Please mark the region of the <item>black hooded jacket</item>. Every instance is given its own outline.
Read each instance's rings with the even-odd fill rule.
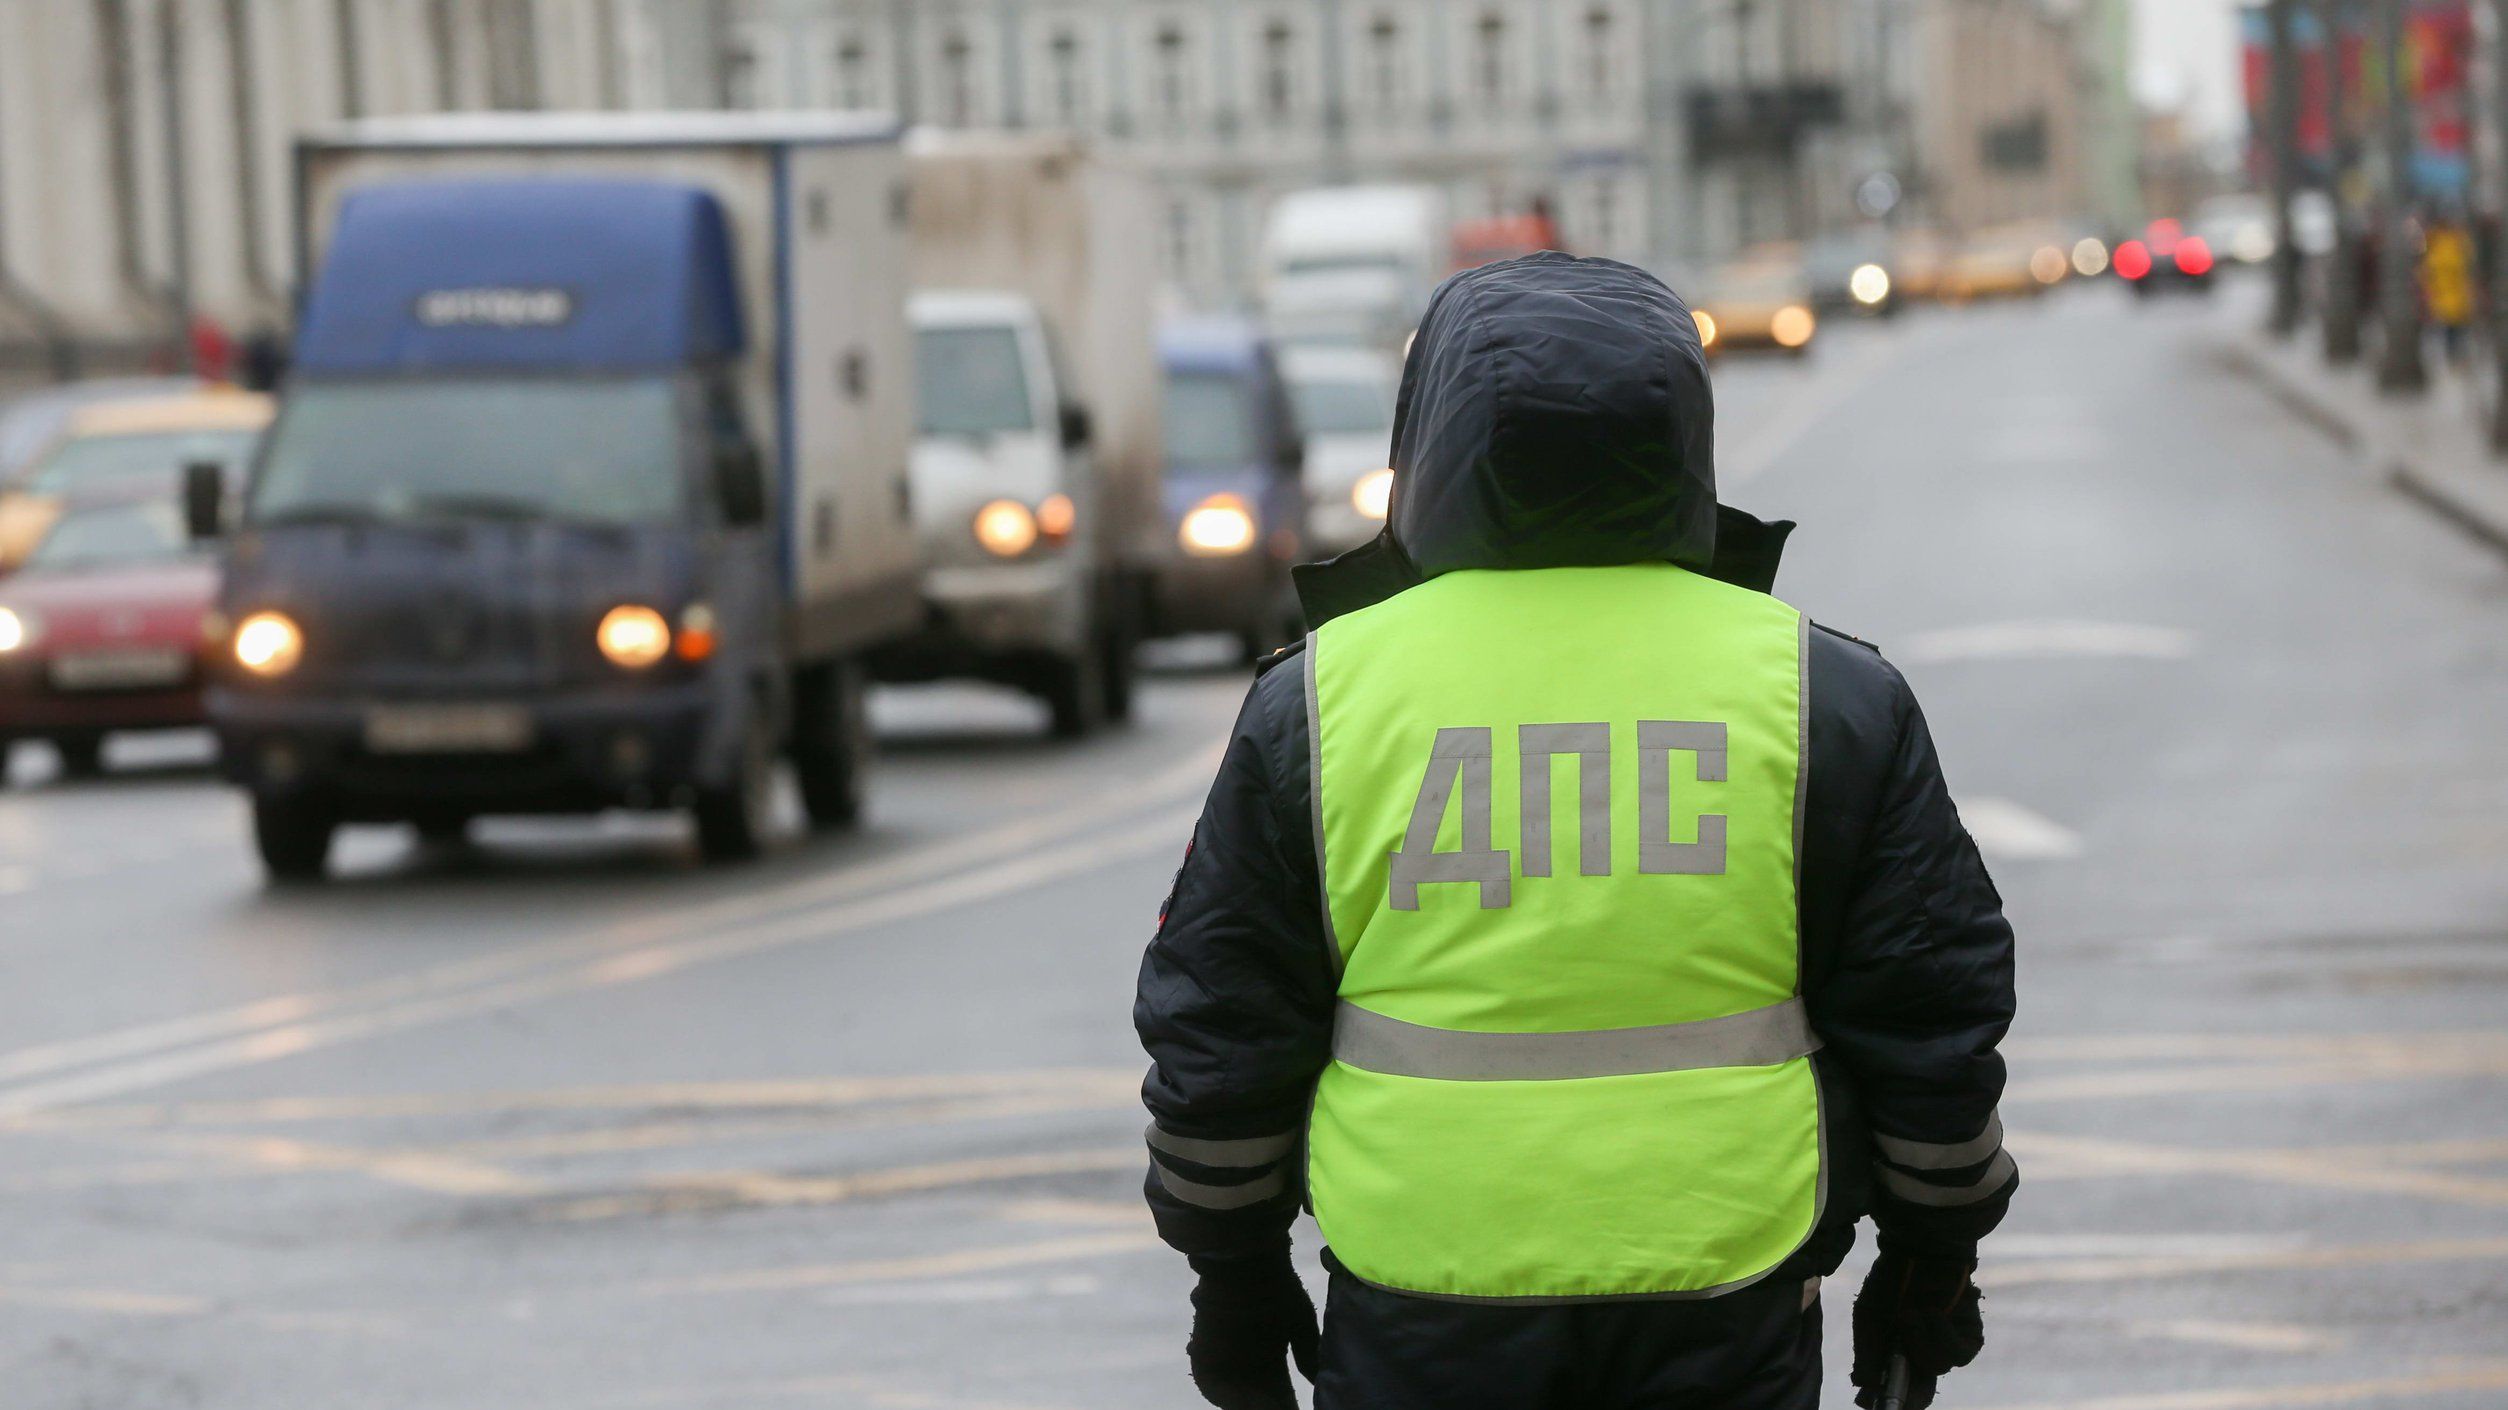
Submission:
[[[1835,1268],[1867,1212],[1894,1248],[1962,1255],[1999,1221],[2018,1181],[1995,1114],[2005,1075],[1997,1047],[2013,1015],[2013,940],[1994,887],[1952,804],[1922,715],[1904,679],[1872,648],[1824,629],[1810,634],[1807,782],[1799,893],[1803,996],[1824,1049],[1814,1057],[1826,1115],[1828,1187],[1820,1228],[1776,1277],[1821,1275]],[[1407,360],[1393,435],[1394,490],[1387,532],[1373,544],[1297,574],[1310,625],[1371,604],[1444,571],[1669,562],[1768,592],[1790,523],[1765,524],[1715,502],[1711,400],[1702,351],[1687,307],[1652,275],[1615,262],[1542,254],[1458,274],[1437,291]],[[1147,1195],[1164,1239],[1191,1256],[1230,1257],[1278,1247],[1302,1197],[1302,1131],[1314,1083],[1329,1059],[1336,988],[1321,922],[1302,672],[1267,668],[1247,697],[1140,973],[1134,1021],[1153,1062],[1143,1093],[1153,1120]]]

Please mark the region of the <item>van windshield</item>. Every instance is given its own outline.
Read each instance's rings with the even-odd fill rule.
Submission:
[[[1034,430],[1034,415],[1016,333],[1010,328],[927,328],[916,334],[920,433],[925,436],[983,436]]]
[[[1169,468],[1181,472],[1246,469],[1258,461],[1258,444],[1246,385],[1237,378],[1220,374],[1178,373],[1167,378],[1163,418]]]
[[[255,476],[249,516],[254,523],[313,518],[396,521],[454,518],[554,519],[611,524],[657,523],[680,517],[685,503],[680,467],[679,397],[669,378],[605,380],[460,379],[301,384],[291,390]]]

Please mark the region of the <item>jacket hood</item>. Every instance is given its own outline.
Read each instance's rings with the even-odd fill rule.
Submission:
[[[1666,561],[1703,571],[1713,559],[1716,531],[1712,401],[1703,351],[1689,310],[1663,282],[1630,265],[1549,252],[1484,266],[1450,277],[1434,294],[1406,361],[1393,432],[1391,535],[1425,578],[1460,569],[1597,566]]]
[[[1712,399],[1703,349],[1688,307],[1660,280],[1626,263],[1546,252],[1457,273],[1437,289],[1407,356],[1392,436],[1394,479],[1387,529],[1376,541],[1326,564],[1297,569],[1300,596],[1310,627],[1445,572],[1666,562],[1768,592],[1790,523],[1766,524],[1716,502]]]

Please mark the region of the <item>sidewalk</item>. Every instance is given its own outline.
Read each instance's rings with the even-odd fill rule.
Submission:
[[[2323,359],[2321,333],[2310,324],[2285,341],[2264,332],[2261,302],[2225,301],[2227,317],[2217,330],[2220,352],[2232,366],[2254,378],[2289,409],[2354,449],[2366,468],[2503,552],[2508,552],[2508,461],[2493,456],[2486,443],[2470,373],[2431,358],[2431,388],[2419,397],[2388,397],[2376,391],[2373,367],[2367,360],[2348,368],[2330,368]]]

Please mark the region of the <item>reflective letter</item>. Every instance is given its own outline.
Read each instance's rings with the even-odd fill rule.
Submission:
[[[1559,753],[1578,755],[1578,820],[1579,875],[1602,876],[1611,874],[1610,835],[1610,744],[1608,724],[1599,723],[1526,724],[1519,727],[1520,775],[1520,816],[1524,874],[1528,877],[1552,876],[1551,811],[1551,761]]]
[[[1430,759],[1400,848],[1389,856],[1389,905],[1395,910],[1418,910],[1418,886],[1434,882],[1478,882],[1481,909],[1507,908],[1511,903],[1510,856],[1491,849],[1491,777],[1492,731],[1488,728],[1446,728],[1437,730]],[[1451,852],[1436,851],[1438,829],[1459,779],[1461,784],[1461,850]]]
[[[1700,814],[1696,842],[1684,843],[1671,841],[1670,753],[1678,749],[1695,754],[1695,777],[1702,782],[1725,782],[1727,775],[1727,726],[1721,722],[1640,721],[1639,725],[1640,873],[1651,874],[1722,875],[1726,870],[1726,816],[1719,814]]]

